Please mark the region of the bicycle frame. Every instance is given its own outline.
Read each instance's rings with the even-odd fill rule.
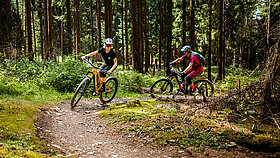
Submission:
[[[178,85],[179,90],[180,88],[181,90],[181,84],[179,80],[178,76],[180,76],[179,71],[178,71],[173,67],[171,67],[171,71],[172,70],[168,78],[167,79],[171,81],[172,81],[173,76],[176,80]]]
[[[102,87],[103,83],[102,79],[101,79],[100,75],[97,70],[97,69],[101,69],[100,68],[93,65],[90,61],[86,60],[84,60],[85,62],[90,64],[90,65],[94,67],[90,72],[89,70],[85,76],[86,77],[90,78],[90,82],[91,82],[93,78],[94,80],[94,89],[95,93],[99,95],[100,94],[99,89]],[[110,92],[113,90],[108,86],[106,86],[105,91],[106,92]],[[98,87],[97,82],[97,78],[100,82],[100,84]],[[89,74],[92,74],[92,77],[89,76]]]

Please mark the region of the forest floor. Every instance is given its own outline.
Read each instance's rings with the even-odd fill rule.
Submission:
[[[253,151],[241,146],[237,145],[233,148],[216,150],[208,147],[202,152],[189,149],[183,150],[178,147],[168,145],[164,147],[155,143],[150,137],[137,137],[132,134],[122,134],[118,125],[106,123],[107,121],[97,115],[105,108],[98,99],[84,99],[72,110],[68,101],[63,101],[57,104],[57,106],[41,109],[44,113],[38,118],[37,123],[38,135],[43,142],[47,143],[50,148],[61,151],[63,155],[67,155],[70,157],[96,157],[100,158],[129,157],[137,158],[152,157],[160,157],[164,158],[171,157],[276,157],[280,154]],[[113,104],[119,103],[127,101],[127,99],[114,99]],[[141,100],[150,98],[138,98]]]

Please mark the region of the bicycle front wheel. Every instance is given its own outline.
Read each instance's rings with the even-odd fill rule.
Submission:
[[[103,90],[104,91],[100,91],[100,101],[105,104],[106,103],[110,103],[108,102],[112,101],[116,94],[118,87],[118,82],[116,78],[114,77],[109,77],[106,81],[105,86]]]
[[[166,79],[160,79],[158,80],[152,84],[150,91],[151,97],[154,98],[155,98],[160,95],[164,95],[172,92],[173,88],[173,85],[170,80]]]
[[[88,87],[88,86],[90,83],[90,79],[86,77],[86,79],[85,77],[76,89],[71,101],[71,108],[74,108],[80,100],[83,95],[86,91]]]
[[[209,97],[213,96],[214,92],[214,86],[212,82],[206,79],[202,79],[198,80],[193,83],[195,87],[199,90],[199,94],[203,96],[205,99]]]

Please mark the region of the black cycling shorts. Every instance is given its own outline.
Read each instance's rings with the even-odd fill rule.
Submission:
[[[114,66],[112,65],[108,65],[104,63],[101,67],[101,70],[99,70],[100,77],[106,77],[107,71],[109,70]]]

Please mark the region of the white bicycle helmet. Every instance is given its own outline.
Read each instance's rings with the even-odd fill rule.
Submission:
[[[110,38],[106,38],[104,43],[107,45],[113,45],[113,40]]]
[[[181,48],[182,53],[183,52],[187,52],[186,51],[191,49],[192,48],[188,45],[184,46]]]

